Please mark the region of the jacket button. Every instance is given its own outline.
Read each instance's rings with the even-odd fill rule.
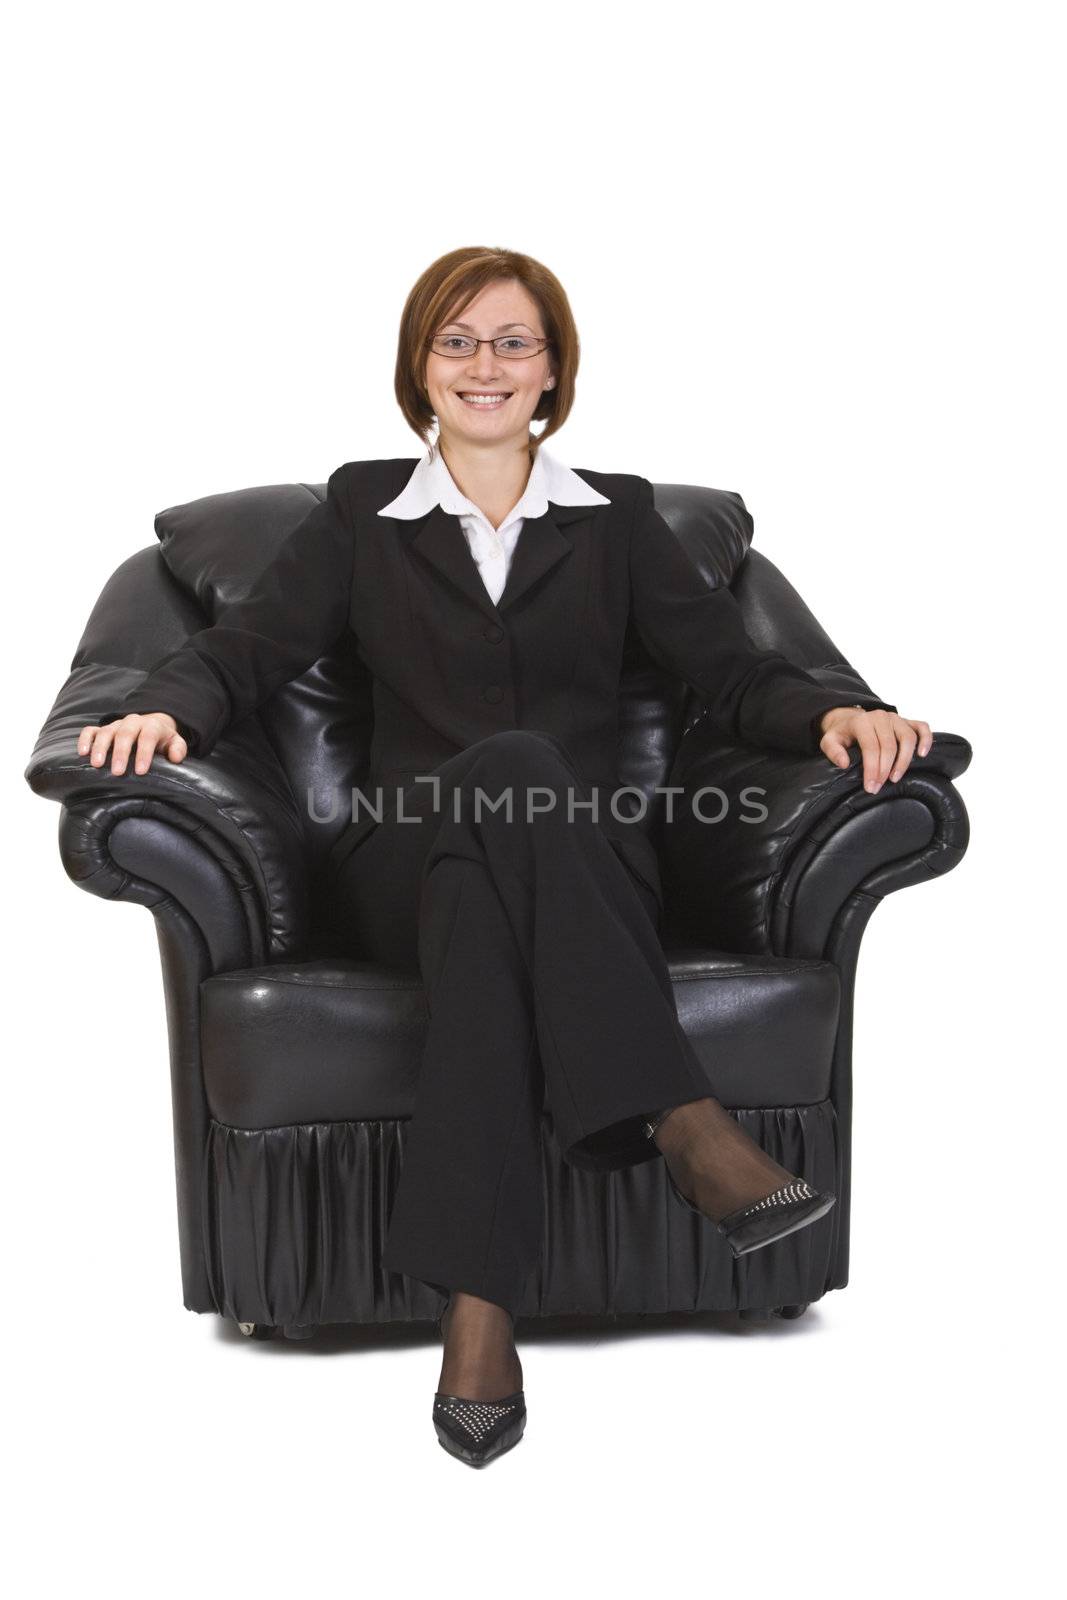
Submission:
[[[503,638],[504,634],[503,628],[497,625],[489,625],[484,630],[484,635],[487,640],[491,642],[498,642]]]
[[[483,692],[483,697],[487,702],[494,703],[499,703],[503,697],[503,691],[500,686],[493,684],[487,687]]]

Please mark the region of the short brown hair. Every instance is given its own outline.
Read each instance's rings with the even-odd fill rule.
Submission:
[[[546,266],[521,252],[483,247],[469,247],[453,250],[438,258],[422,273],[408,295],[401,318],[394,388],[400,408],[412,429],[429,447],[434,414],[424,382],[429,341],[444,323],[455,318],[492,281],[517,279],[538,304],[544,321],[545,337],[550,339],[557,384],[542,396],[532,420],[547,420],[542,433],[529,435],[533,447],[561,428],[572,408],[580,351],[578,333],[564,288]]]

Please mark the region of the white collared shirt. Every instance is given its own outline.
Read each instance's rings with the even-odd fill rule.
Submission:
[[[498,602],[505,586],[508,572],[525,518],[544,516],[550,501],[562,505],[586,505],[609,504],[610,500],[590,487],[582,478],[549,454],[543,445],[537,448],[527,485],[519,501],[496,530],[484,513],[459,491],[438,448],[433,447],[422,457],[401,493],[377,514],[405,519],[421,517],[439,503],[446,513],[457,515],[486,588],[494,604]]]

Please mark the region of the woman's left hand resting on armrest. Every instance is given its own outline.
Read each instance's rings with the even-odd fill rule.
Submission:
[[[848,747],[858,743],[862,756],[865,788],[873,793],[878,791],[887,777],[897,782],[907,769],[917,748],[920,756],[927,755],[932,745],[932,733],[925,721],[908,719],[880,709],[866,710],[850,705],[828,710],[819,722],[822,733],[820,748],[827,757],[841,768],[849,765]]]

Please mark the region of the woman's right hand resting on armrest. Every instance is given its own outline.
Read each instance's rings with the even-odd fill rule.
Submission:
[[[108,749],[113,746],[111,771],[113,775],[121,775],[125,772],[131,748],[136,744],[135,772],[140,775],[147,772],[157,748],[173,762],[180,763],[188,753],[187,742],[178,731],[174,718],[170,714],[160,712],[144,714],[131,713],[104,726],[86,725],[79,734],[77,749],[79,755],[90,755],[91,765],[102,766],[106,760]]]

